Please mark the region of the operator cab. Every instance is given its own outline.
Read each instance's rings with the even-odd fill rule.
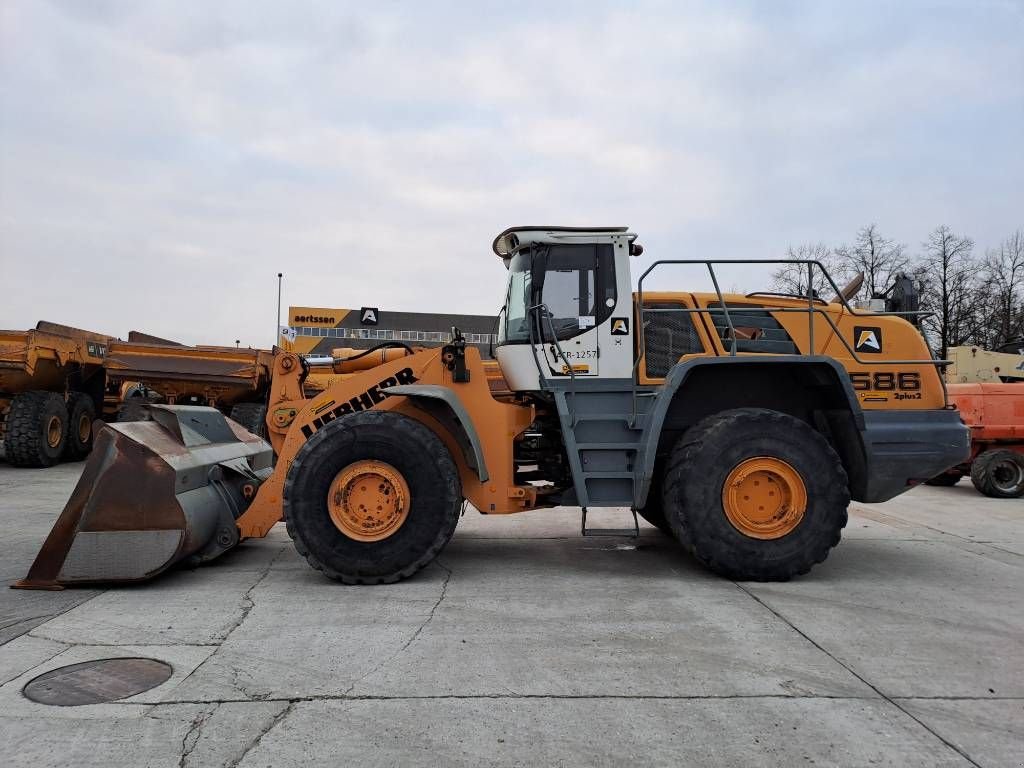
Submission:
[[[643,251],[635,242],[637,236],[624,227],[593,228],[524,226],[507,229],[495,238],[492,248],[509,270],[505,303],[499,315],[498,337],[495,352],[506,380],[514,391],[534,391],[547,388],[545,382],[554,379],[632,379],[633,313],[628,257]]]

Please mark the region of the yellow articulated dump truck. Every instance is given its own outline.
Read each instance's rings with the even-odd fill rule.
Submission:
[[[24,331],[0,330],[0,446],[7,462],[18,467],[49,467],[63,460],[77,461],[85,457],[91,451],[93,422],[103,407],[105,382],[103,363],[110,340],[107,336],[41,320],[35,329]]]
[[[71,498],[20,587],[36,588],[149,579],[177,563],[200,564],[284,521],[299,553],[328,577],[349,584],[390,583],[410,576],[434,559],[452,536],[466,501],[486,516],[544,508],[580,508],[583,534],[636,535],[638,514],[674,537],[706,567],[733,579],[783,580],[805,573],[839,543],[850,499],[874,503],[889,499],[967,459],[969,436],[956,411],[948,407],[939,369],[917,329],[902,317],[854,310],[841,289],[831,304],[816,295],[722,294],[713,261],[657,261],[632,284],[629,263],[642,249],[628,229],[527,226],[505,230],[492,245],[508,273],[495,353],[500,372],[488,372],[479,353],[457,333],[441,348],[417,351],[395,342],[335,362],[340,378],[314,398],[303,396],[308,366],[296,353],[279,352],[274,356],[264,441],[209,407],[151,406],[153,420],[106,426]],[[679,263],[705,267],[716,287],[712,293],[644,291],[651,273]],[[587,511],[600,507],[624,508],[630,526],[609,531],[587,527]],[[811,278],[822,266],[800,261]]]

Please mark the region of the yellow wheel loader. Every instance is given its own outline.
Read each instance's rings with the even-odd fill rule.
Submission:
[[[809,295],[722,294],[713,261],[658,261],[643,273],[633,291],[629,260],[643,250],[628,229],[527,226],[505,230],[492,247],[509,272],[494,350],[501,376],[487,370],[479,353],[455,330],[445,347],[418,351],[390,341],[368,352],[336,351],[332,367],[339,376],[324,392],[307,400],[302,386],[310,366],[296,353],[279,352],[274,356],[264,441],[209,407],[151,406],[152,421],[104,426],[78,486],[20,587],[145,580],[178,563],[199,564],[285,521],[294,544],[312,567],[343,583],[385,584],[410,576],[434,559],[450,539],[466,501],[486,516],[557,507],[582,509],[582,534],[636,535],[638,514],[674,537],[704,565],[733,579],[782,580],[807,572],[839,542],[850,500],[885,501],[963,461],[970,451],[967,430],[947,403],[939,368],[917,329],[902,317],[853,309],[838,286],[834,302]],[[710,293],[652,292],[643,289],[651,273],[680,263],[706,269],[716,289]],[[588,509],[617,506],[631,511],[628,528],[596,532],[585,523]],[[799,262],[813,285],[820,263]]]

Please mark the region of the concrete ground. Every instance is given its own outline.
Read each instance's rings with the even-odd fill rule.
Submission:
[[[468,514],[439,560],[411,580],[392,586],[351,588],[328,582],[297,555],[282,527],[196,571],[177,571],[144,586],[58,592],[0,591],[0,748],[5,766],[110,766],[465,765],[1022,766],[1024,754],[1024,502],[985,499],[966,482],[955,488],[922,488],[885,505],[855,505],[841,546],[808,576],[787,584],[734,583],[703,572],[668,538],[645,526],[639,540],[580,539],[574,510],[543,511],[505,519]],[[9,582],[23,575],[77,479],[81,464],[34,471],[0,466],[0,574]],[[21,687],[44,671],[83,660],[140,655],[168,661],[175,671],[165,684],[119,703],[63,708],[30,703]],[[617,527],[626,523],[625,510],[593,516]]]

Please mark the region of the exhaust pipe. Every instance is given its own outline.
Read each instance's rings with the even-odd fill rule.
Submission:
[[[218,556],[239,543],[236,521],[254,498],[260,484],[272,473],[272,446],[210,407],[149,405],[152,420],[109,424],[97,422],[94,446],[76,487],[25,578],[11,585],[15,588],[59,590],[68,585],[103,582],[134,582],[150,579],[182,561],[194,566]]]

